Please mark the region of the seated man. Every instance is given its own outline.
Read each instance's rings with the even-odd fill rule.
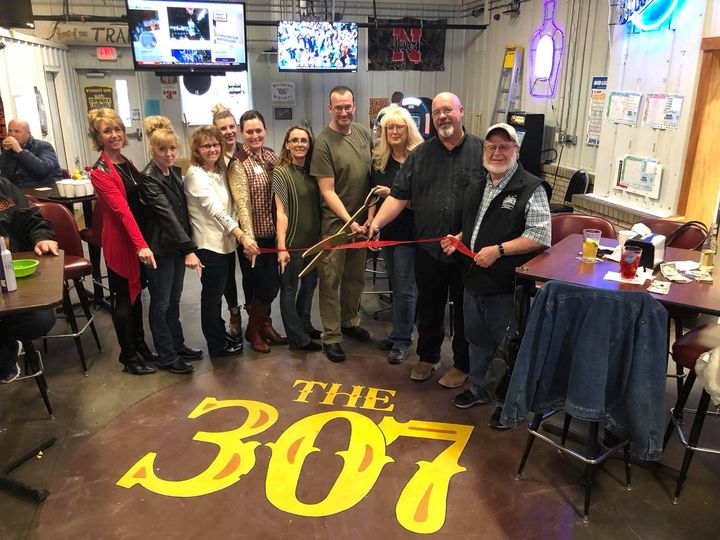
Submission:
[[[8,180],[0,175],[0,234],[13,252],[34,250],[38,256],[46,254],[58,255],[58,244],[54,240],[55,235],[51,224],[40,216],[36,210],[29,208],[22,192]],[[34,339],[44,335],[52,328],[55,319],[53,309],[17,314],[0,318],[0,383],[10,383],[19,377],[18,354],[18,339]]]
[[[8,125],[8,135],[2,142],[3,150],[0,156],[0,173],[16,185],[22,187],[49,184],[62,179],[63,176],[56,153],[51,144],[44,141],[34,139],[31,135],[29,125],[26,121],[18,120],[11,120]]]

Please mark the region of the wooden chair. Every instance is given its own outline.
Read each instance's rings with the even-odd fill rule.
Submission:
[[[88,370],[81,338],[86,329],[90,328],[98,348],[101,352],[102,349],[94,323],[89,301],[82,282],[84,277],[92,274],[92,265],[84,256],[79,233],[74,217],[67,208],[60,204],[52,202],[38,201],[35,206],[44,218],[51,222],[55,231],[56,237],[59,247],[65,251],[64,264],[64,280],[63,309],[72,330],[71,334],[44,336],[48,338],[73,337],[80,357],[82,366],[86,376]],[[80,300],[80,302],[87,322],[83,328],[79,329],[70,297],[70,285],[71,281]]]

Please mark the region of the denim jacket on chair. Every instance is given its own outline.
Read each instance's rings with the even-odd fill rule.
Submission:
[[[578,419],[602,421],[616,435],[630,440],[633,454],[643,460],[660,460],[664,429],[667,326],[667,313],[661,304],[646,292],[604,290],[552,281],[543,286],[532,307],[508,391],[501,419],[504,424],[516,426],[526,418],[529,411],[539,413],[561,408]]]

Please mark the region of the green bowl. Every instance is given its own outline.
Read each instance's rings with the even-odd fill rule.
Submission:
[[[18,259],[12,261],[12,264],[16,277],[25,277],[30,275],[34,273],[39,265],[39,261],[35,259]]]

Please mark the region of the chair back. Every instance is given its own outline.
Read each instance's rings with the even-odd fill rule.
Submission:
[[[576,194],[583,194],[587,193],[589,186],[589,174],[584,170],[579,170],[574,173],[570,179],[567,190],[565,194],[564,201],[567,203],[572,201],[572,196]]]
[[[546,193],[548,202],[550,202],[552,198],[553,189],[549,182],[545,180],[543,180],[541,185],[545,191]]]
[[[92,216],[92,225],[80,231],[81,239],[90,244],[100,247],[101,245],[102,233],[104,214],[104,207],[99,197],[95,202],[94,210]]]
[[[699,250],[704,242],[708,234],[707,226],[700,222],[685,222],[662,219],[648,219],[638,222],[645,225],[654,233],[666,236],[666,245],[669,247],[694,250]]]
[[[66,255],[80,257],[84,257],[81,240],[75,219],[71,212],[64,206],[58,203],[46,201],[38,201],[34,205],[43,217],[51,223],[55,231],[56,239],[60,248],[64,250]]]
[[[584,229],[592,228],[600,230],[603,238],[617,239],[616,229],[611,222],[601,217],[570,213],[558,213],[551,215],[551,223],[552,235],[551,244],[554,245],[566,237],[571,234],[582,234]]]

